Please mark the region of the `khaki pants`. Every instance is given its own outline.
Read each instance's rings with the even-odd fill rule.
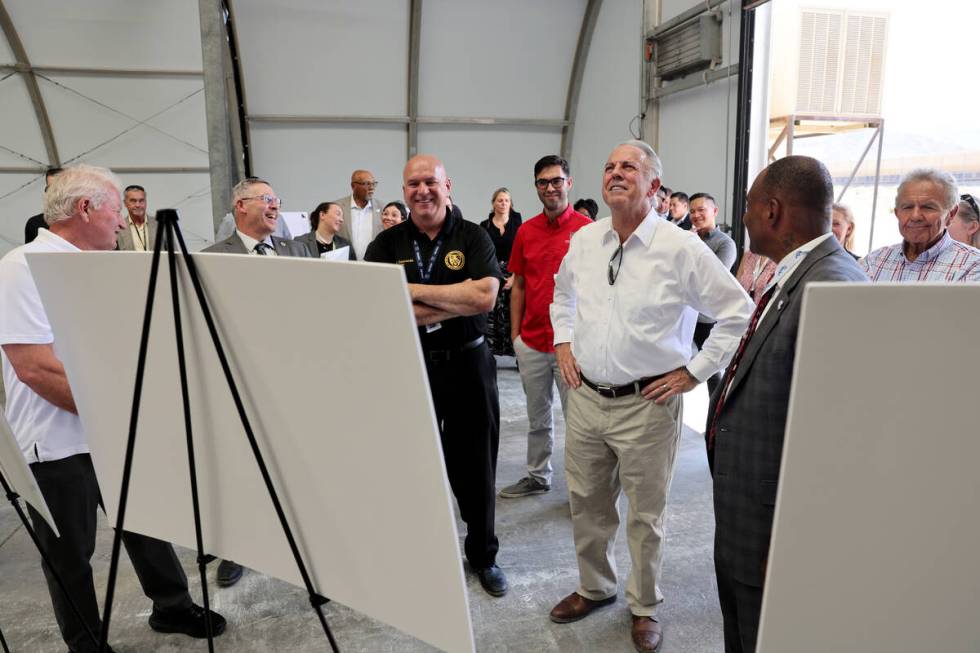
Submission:
[[[620,520],[617,502],[622,490],[628,498],[627,532],[632,568],[626,589],[626,597],[632,613],[638,616],[651,616],[663,598],[657,583],[662,563],[665,509],[682,423],[682,398],[675,397],[662,407],[638,394],[617,398],[605,398],[585,385],[569,391],[566,415],[566,473],[580,578],[578,593],[589,599],[600,600],[615,595],[617,590],[614,544]]]
[[[567,386],[562,379],[557,364],[555,352],[541,352],[527,346],[519,336],[513,343],[526,400],[528,420],[529,424],[527,462],[528,476],[545,485],[551,486],[553,473],[551,459],[554,443],[553,418],[553,387],[557,386],[559,398],[563,411],[567,400]]]

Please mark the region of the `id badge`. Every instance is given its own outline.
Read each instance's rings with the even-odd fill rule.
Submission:
[[[424,326],[426,329],[426,333],[431,333],[441,329],[441,322],[439,322]]]

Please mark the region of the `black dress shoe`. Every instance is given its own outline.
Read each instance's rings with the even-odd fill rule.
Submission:
[[[239,564],[229,560],[223,560],[218,564],[216,580],[219,587],[228,587],[233,585],[239,581],[243,574],[243,567]]]
[[[487,567],[483,568],[476,571],[482,587],[489,594],[495,597],[499,597],[505,595],[508,589],[508,585],[506,577],[504,573],[495,563]]]
[[[196,638],[207,638],[207,630],[204,608],[195,604],[183,609],[168,611],[159,611],[154,609],[149,618],[149,625],[155,631],[165,633],[180,633]],[[226,627],[226,619],[217,613],[211,610],[211,617],[212,635],[217,636],[223,633]]]

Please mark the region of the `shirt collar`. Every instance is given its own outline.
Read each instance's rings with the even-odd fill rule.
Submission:
[[[547,225],[552,228],[558,228],[565,225],[570,220],[573,213],[576,213],[571,203],[569,203],[564,211],[558,215],[554,222],[549,221],[547,215],[542,212],[542,214]]]
[[[351,194],[350,201],[351,211],[360,211],[373,210],[373,199],[368,200],[363,208],[358,207],[356,203],[355,198]]]
[[[459,222],[463,219],[461,214],[457,208],[454,206],[447,210],[446,217],[441,227],[437,237],[449,237],[453,232]],[[429,241],[429,236],[419,229],[410,216],[405,222],[407,222],[413,238],[424,238]]]
[[[127,212],[127,221],[128,225],[137,229],[145,229],[147,226],[148,217],[144,217],[144,221],[142,225],[138,225],[132,220],[131,216]]]
[[[82,250],[67,240],[45,228],[39,228],[36,240],[49,244],[50,246],[55,247],[60,251],[79,252]]]
[[[943,235],[935,244],[920,254],[916,258],[914,263],[928,263],[938,258],[953,242],[948,230],[944,230]],[[905,242],[903,241],[899,248],[902,256],[906,262],[910,262],[908,258],[905,254]]]
[[[625,246],[634,238],[640,241],[644,247],[649,247],[656,231],[659,226],[665,220],[652,208],[623,245]],[[607,230],[603,235],[603,242],[610,238],[612,238],[618,241],[618,235],[612,227],[612,219],[610,216],[607,226]]]
[[[777,285],[781,288],[805,257],[808,254],[825,240],[833,236],[833,233],[826,233],[806,243],[795,249],[788,254],[778,263],[772,278],[766,288],[767,292],[773,285]]]
[[[253,238],[236,229],[236,233],[249,253],[253,252],[257,243],[260,242]],[[273,247],[271,237],[267,237],[261,241],[271,247]]]

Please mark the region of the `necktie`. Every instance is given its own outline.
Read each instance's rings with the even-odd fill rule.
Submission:
[[[271,246],[266,243],[262,242],[258,242],[253,249],[258,255],[262,255],[264,256],[268,254],[266,250],[271,249]]]
[[[739,346],[725,374],[722,384],[722,391],[713,411],[711,423],[708,430],[708,440],[707,445],[709,450],[713,448],[714,441],[717,429],[717,422],[726,398],[730,383],[736,372],[742,357],[749,341],[754,334],[763,313],[778,286],[774,284],[762,296],[752,316],[748,327],[740,342]]]

